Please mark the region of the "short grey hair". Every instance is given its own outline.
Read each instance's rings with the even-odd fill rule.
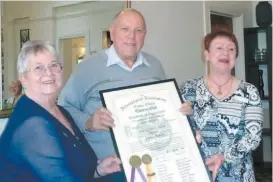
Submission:
[[[27,42],[23,44],[21,51],[19,54],[17,61],[17,70],[19,74],[22,74],[26,72],[27,70],[28,63],[30,55],[31,56],[35,56],[37,53],[42,52],[48,52],[55,56],[57,59],[57,60],[61,62],[55,48],[54,47],[50,42],[46,41],[37,40],[33,40],[31,41],[27,41]]]
[[[114,18],[113,24],[115,22],[120,15],[126,12],[130,12],[139,14],[143,20],[145,27],[146,25],[145,19],[141,12],[133,8],[126,8],[118,12]]]

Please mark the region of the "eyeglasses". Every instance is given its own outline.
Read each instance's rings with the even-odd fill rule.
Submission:
[[[45,74],[47,68],[53,73],[59,73],[61,72],[63,68],[63,64],[59,62],[53,62],[53,63],[46,65],[48,66],[42,65],[34,65],[28,70],[25,72],[33,72],[35,75],[40,76],[44,75],[44,72]]]

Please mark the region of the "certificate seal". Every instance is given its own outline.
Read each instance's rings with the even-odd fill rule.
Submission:
[[[144,154],[142,157],[142,162],[145,164],[151,164],[152,160],[152,157],[148,154]]]
[[[172,129],[170,123],[165,119],[161,117],[154,117],[151,119],[149,119],[143,122],[139,122],[137,126],[137,131],[139,140],[142,146],[152,151],[160,151],[165,149],[170,143],[172,139]]]
[[[141,164],[141,162],[142,162],[140,157],[136,155],[134,155],[130,157],[129,161],[130,165],[134,168],[139,168]]]
[[[148,154],[144,154],[142,157],[142,161],[146,166],[147,173],[147,177],[150,177],[155,176],[155,172],[153,170],[151,166],[152,161],[152,157]]]

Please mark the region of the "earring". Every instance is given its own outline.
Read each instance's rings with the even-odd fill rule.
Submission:
[[[27,89],[27,85],[25,83],[23,86],[24,89]]]

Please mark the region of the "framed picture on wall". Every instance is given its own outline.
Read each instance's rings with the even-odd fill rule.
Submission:
[[[29,29],[23,29],[21,30],[20,31],[20,48],[22,48],[22,45],[29,40],[30,40],[29,35]]]

